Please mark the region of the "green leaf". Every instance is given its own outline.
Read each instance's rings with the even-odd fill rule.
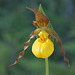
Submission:
[[[40,3],[39,7],[39,11],[43,14],[46,15]],[[54,28],[52,26],[50,22],[48,27],[52,29]]]
[[[39,11],[43,14],[46,15],[40,3],[39,7]]]

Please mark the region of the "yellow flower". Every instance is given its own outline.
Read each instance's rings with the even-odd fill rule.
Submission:
[[[12,65],[9,66],[11,66],[15,65],[19,60],[22,56],[23,57],[25,51],[28,47],[30,43],[30,40],[36,36],[39,35],[40,38],[37,38],[35,42],[34,42],[32,47],[32,51],[35,56],[39,58],[46,58],[50,56],[52,55],[50,54],[52,54],[54,50],[54,46],[51,40],[51,37],[56,39],[56,42],[60,45],[61,49],[61,53],[63,57],[64,55],[64,60],[68,65],[69,70],[70,68],[69,60],[65,57],[65,49],[63,48],[61,40],[56,32],[52,29],[47,27],[48,26],[50,22],[47,16],[43,14],[38,10],[37,9],[27,8],[34,12],[36,17],[36,21],[33,21],[33,25],[37,27],[40,27],[38,28],[31,33],[30,36],[29,40],[28,41],[24,43],[24,50],[19,53],[19,56]]]
[[[33,44],[32,48],[32,52],[36,57],[41,58],[49,58],[47,57],[51,56],[51,54],[52,54],[54,50],[54,47],[53,43],[48,37],[49,34],[47,33],[43,30],[37,35],[41,38],[37,38]]]

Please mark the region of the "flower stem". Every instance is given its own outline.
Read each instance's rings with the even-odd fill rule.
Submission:
[[[48,58],[45,58],[45,63],[46,71],[46,75],[49,75],[49,71],[48,62]]]

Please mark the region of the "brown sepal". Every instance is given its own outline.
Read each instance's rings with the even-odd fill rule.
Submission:
[[[48,17],[41,13],[39,10],[26,7],[28,8],[28,9],[33,11],[34,12],[36,17],[36,21],[33,21],[33,24],[38,27],[47,27],[50,21],[49,22]]]
[[[39,27],[36,21],[33,21],[33,25]]]

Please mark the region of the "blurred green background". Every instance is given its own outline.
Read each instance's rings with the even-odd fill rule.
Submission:
[[[27,9],[26,10],[26,6],[29,7],[33,8],[38,9],[40,3],[41,3],[44,10],[49,19],[55,30],[57,32],[61,39],[66,52],[66,56],[70,61],[72,72],[69,71],[67,67],[67,65],[64,61],[63,58],[60,53],[60,47],[55,41],[55,50],[52,56],[50,57],[49,58],[49,67],[50,75],[75,75],[75,0],[0,0],[0,75],[45,75],[45,64],[44,59],[39,59],[34,56],[31,51],[31,48],[33,43],[36,38],[31,40],[31,43],[29,47],[25,52],[25,54],[23,58],[21,58],[19,62],[15,65],[9,68],[8,66],[13,63],[18,56],[19,52],[21,52],[22,51],[24,46],[24,42],[26,42],[29,38],[30,33],[37,28],[34,25],[33,27],[32,21],[35,20],[35,16],[34,13]]]

